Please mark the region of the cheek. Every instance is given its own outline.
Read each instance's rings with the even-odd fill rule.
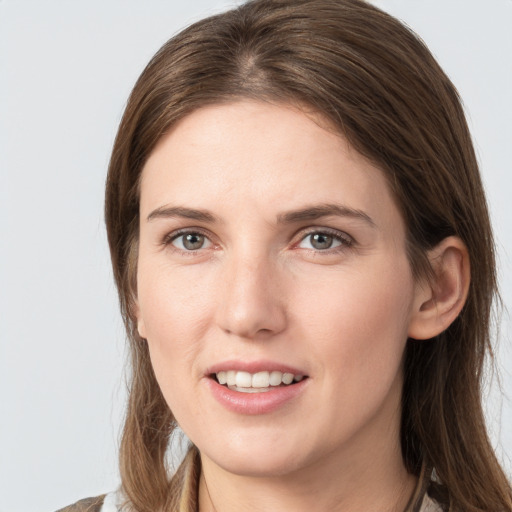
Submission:
[[[161,335],[165,333],[176,332],[190,333],[200,328],[211,307],[213,290],[212,284],[213,276],[207,272],[198,272],[198,269],[193,267],[177,269],[171,265],[146,263],[143,259],[139,264],[138,281],[138,295],[140,314],[147,332],[147,337],[164,342],[166,338],[161,339]],[[173,338],[182,339],[176,336]]]
[[[300,295],[300,315],[304,320],[300,338],[310,340],[309,346],[302,348],[308,351],[314,364],[313,373],[317,375],[318,395],[323,397],[316,404],[318,418],[322,418],[323,424],[319,431],[321,436],[329,440],[332,432],[338,432],[344,439],[360,431],[363,425],[370,425],[386,417],[385,424],[394,424],[399,409],[402,384],[402,363],[412,296],[412,281],[404,270],[396,267],[391,277],[382,272],[366,272],[362,274],[344,274],[332,279],[330,285],[313,288],[314,292],[308,296]]]
[[[360,387],[365,390],[389,387],[399,371],[405,345],[413,295],[413,283],[407,261],[398,260],[392,264],[370,267],[357,272],[334,272],[330,280],[317,280],[309,286],[310,293],[306,295],[297,289],[297,315],[303,318],[302,327],[312,341],[310,348],[315,354],[315,358],[323,367],[319,373],[325,375],[332,387]],[[346,394],[358,399],[359,393]]]
[[[195,363],[202,347],[202,341],[209,326],[212,305],[215,301],[213,295],[212,286],[196,271],[188,273],[186,269],[179,271],[166,265],[146,264],[143,259],[139,264],[138,285],[138,296],[140,316],[143,322],[153,367],[158,381],[168,401],[174,389],[179,390],[184,382],[190,383],[191,377],[201,377],[195,369]]]

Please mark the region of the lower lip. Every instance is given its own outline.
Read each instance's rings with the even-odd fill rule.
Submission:
[[[247,393],[231,390],[211,378],[207,378],[207,384],[211,392],[217,401],[227,409],[236,413],[250,415],[258,415],[270,413],[284,406],[301,394],[307,386],[308,378],[292,385],[277,387],[269,391],[254,393]]]

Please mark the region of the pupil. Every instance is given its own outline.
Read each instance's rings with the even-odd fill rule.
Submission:
[[[192,250],[196,250],[201,248],[204,243],[204,237],[203,235],[195,234],[188,234],[184,237],[183,244],[186,249]]]
[[[314,248],[319,249],[326,249],[330,248],[333,242],[333,237],[325,234],[321,234],[317,233],[312,235],[311,236],[311,243]]]

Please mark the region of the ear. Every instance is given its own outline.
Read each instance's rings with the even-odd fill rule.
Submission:
[[[137,330],[139,335],[142,339],[146,339],[146,330],[144,320],[142,316],[138,302],[138,301],[135,297],[130,308],[133,316],[136,320],[137,324]]]
[[[427,254],[433,271],[433,276],[430,280],[424,279],[417,283],[415,287],[415,296],[408,334],[409,337],[420,340],[433,338],[448,328],[451,323],[457,318],[465,303],[469,289],[470,277],[470,264],[467,248],[460,238],[453,236],[446,238]]]

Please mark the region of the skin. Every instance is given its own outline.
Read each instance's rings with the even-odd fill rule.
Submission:
[[[445,326],[457,313],[453,299],[445,319],[438,318],[447,308],[435,306],[431,288],[414,281],[406,254],[404,224],[382,172],[353,149],[343,137],[325,129],[321,121],[293,107],[250,101],[201,108],[178,123],[159,143],[144,166],[141,185],[137,315],[139,334],[147,340],[154,370],[166,400],[183,430],[200,450],[203,469],[200,486],[200,511],[403,510],[414,488],[416,480],[404,468],[399,445],[399,428],[403,354],[407,336],[426,337]],[[270,413],[246,415],[228,410],[212,396],[206,373],[213,364],[228,360],[269,361],[290,365],[308,375],[300,394]],[[460,245],[453,241],[440,249],[436,261],[446,261],[458,279],[444,279],[438,288],[446,300],[456,295],[463,302],[466,287]],[[325,205],[337,205],[346,210],[312,218],[284,218],[288,213]],[[181,236],[184,229],[200,235],[198,250],[187,250]],[[324,250],[313,243],[311,233],[333,236],[333,247]],[[207,211],[212,218],[189,218],[173,208]]]

